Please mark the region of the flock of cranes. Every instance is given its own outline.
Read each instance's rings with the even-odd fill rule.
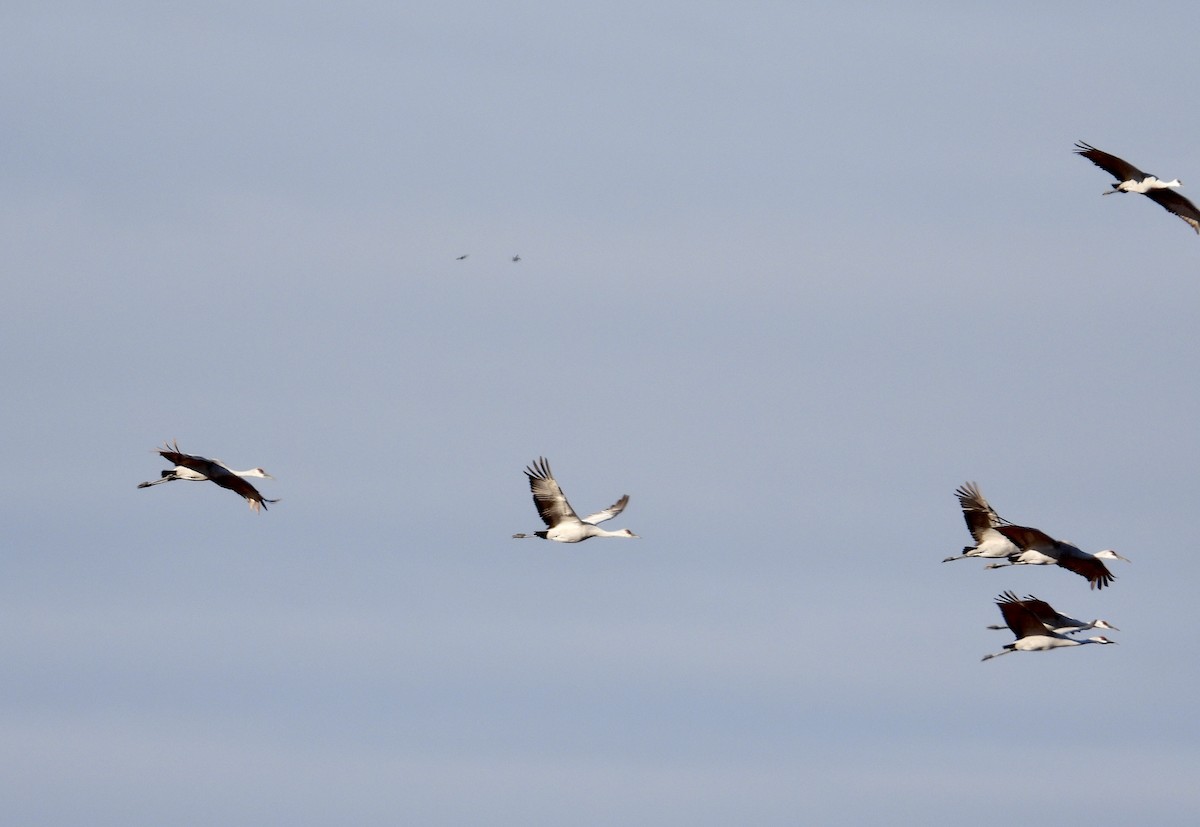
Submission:
[[[967,526],[976,545],[964,547],[962,554],[945,558],[943,562],[973,558],[1007,561],[986,565],[990,569],[1014,565],[1055,565],[1086,578],[1092,589],[1102,589],[1116,578],[1103,563],[1105,559],[1128,560],[1110,549],[1089,554],[1072,544],[1054,538],[1039,529],[1016,525],[1000,517],[984,497],[975,482],[967,482],[955,491]],[[1080,621],[1057,612],[1050,604],[1031,595],[1021,600],[1010,590],[995,598],[1006,626],[992,625],[989,629],[1009,628],[1017,638],[1000,652],[984,656],[983,661],[1016,651],[1043,651],[1086,644],[1110,644],[1116,642],[1100,636],[1080,640],[1069,635],[1096,628],[1120,631],[1105,620]]]
[[[987,569],[1013,565],[1056,565],[1087,578],[1093,589],[1101,589],[1115,579],[1103,563],[1104,559],[1128,560],[1110,549],[1091,554],[1037,529],[1013,524],[998,515],[972,481],[956,489],[963,516],[976,545],[964,547],[962,554],[945,558],[943,562],[972,558],[1007,561],[988,564]],[[1101,636],[1079,639],[1070,635],[1096,628],[1120,631],[1102,618],[1085,622],[1059,613],[1046,602],[1032,596],[1021,599],[1008,590],[995,599],[1007,626],[1017,638],[1000,652],[984,656],[983,661],[1016,651],[1038,651],[1089,644],[1108,644],[1116,642]],[[552,473],[548,460],[541,456],[525,469],[534,504],[546,528],[529,534],[515,533],[512,538],[536,538],[565,543],[575,543],[596,537],[639,538],[630,529],[606,530],[597,525],[621,514],[630,500],[626,493],[609,507],[580,519]],[[243,497],[255,512],[278,500],[264,498],[246,477],[275,479],[261,468],[235,472],[221,461],[180,452],[177,443],[166,445],[157,452],[175,467],[162,471],[159,479],[138,484],[138,489],[176,480],[210,481]],[[1001,629],[1006,627],[994,625],[988,629]]]
[[[1104,563],[1105,559],[1129,561],[1109,548],[1091,554],[1035,528],[1014,524],[1000,517],[973,482],[967,482],[955,492],[975,545],[964,547],[961,554],[948,557],[942,562],[971,558],[989,559],[988,569],[1022,565],[1057,566],[1088,579],[1091,589],[1103,589],[1115,579]],[[1115,643],[1102,636],[1081,639],[1070,636],[1091,629],[1118,630],[1106,621],[1098,619],[1085,622],[1061,614],[1044,601],[1028,595],[1023,600],[1007,590],[995,599],[1006,625],[992,625],[989,629],[1010,629],[1016,638],[1000,652],[984,656],[983,661],[1016,651],[1039,651],[1090,644]],[[638,538],[630,529],[606,530],[598,525],[621,514],[630,500],[626,494],[609,507],[581,519],[572,508],[543,456],[538,458],[525,471],[536,508],[546,528],[529,534],[517,533],[512,538],[532,537],[572,544],[596,537]],[[1187,223],[1200,235],[1200,213],[1192,202],[1175,191],[1182,185],[1178,179],[1166,181],[1144,172],[1125,161],[1080,141],[1074,151],[1117,179],[1105,196],[1117,192],[1143,194]],[[247,477],[275,479],[261,468],[235,471],[220,460],[182,453],[176,443],[166,445],[157,452],[175,467],[161,472],[161,478],[139,484],[139,489],[177,480],[210,481],[243,497],[256,512],[279,500],[264,498]],[[513,254],[511,262],[519,262],[522,257]],[[469,254],[461,254],[456,260],[465,260]]]

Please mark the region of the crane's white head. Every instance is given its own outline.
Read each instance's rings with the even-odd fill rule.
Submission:
[[[276,479],[260,467],[252,469],[244,473],[242,476],[250,476],[269,479]]]
[[[1106,559],[1118,559],[1127,562],[1132,562],[1110,549],[1106,549],[1095,553],[1095,558]]]
[[[1121,631],[1117,627],[1113,626],[1106,621],[1101,619],[1093,620],[1092,626],[1094,628],[1117,631]]]
[[[628,538],[641,538],[629,529],[622,529],[618,535]]]

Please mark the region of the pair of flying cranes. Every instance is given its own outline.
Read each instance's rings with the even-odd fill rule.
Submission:
[[[630,499],[626,494],[608,508],[583,518],[577,516],[554,477],[547,460],[540,457],[525,470],[538,513],[547,527],[530,535],[522,533],[514,534],[514,538],[536,537],[553,541],[573,543],[596,537],[638,538],[628,529],[609,531],[597,525],[620,515]],[[260,467],[241,471],[233,470],[220,460],[182,453],[175,441],[156,451],[175,467],[162,471],[159,479],[140,483],[137,487],[144,488],[177,480],[209,481],[243,496],[252,511],[267,510],[267,503],[275,503],[280,500],[264,498],[247,478],[275,479]]]

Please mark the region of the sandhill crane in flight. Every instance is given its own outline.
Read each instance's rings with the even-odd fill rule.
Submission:
[[[1048,631],[1060,634],[1073,634],[1095,628],[1118,631],[1118,628],[1101,619],[1097,619],[1087,622],[1066,616],[1056,611],[1046,602],[1030,595],[1020,600],[1012,591],[1006,591],[998,598],[998,602],[1019,603],[1034,614]],[[1007,627],[1002,625],[989,625],[987,629],[1000,630]]]
[[[521,261],[521,256],[518,254],[516,254],[512,256],[511,261],[515,263]]]
[[[525,470],[536,507],[547,528],[530,535],[522,533],[514,534],[513,538],[539,537],[543,539],[569,543],[580,542],[592,537],[614,537],[635,538],[639,536],[627,529],[609,531],[598,527],[597,524],[619,515],[627,505],[629,498],[626,494],[610,507],[581,519],[575,513],[553,475],[546,459],[541,457]]]
[[[1102,195],[1110,195],[1116,192],[1130,192],[1143,194],[1165,209],[1179,217],[1200,234],[1200,212],[1192,202],[1174,190],[1183,184],[1177,179],[1165,181],[1138,169],[1124,160],[1079,141],[1074,151],[1117,178],[1117,183],[1112,184],[1112,189]]]
[[[975,482],[967,482],[954,491],[959,501],[968,529],[976,542],[975,546],[967,546],[963,548],[963,554],[945,558],[942,562],[948,562],[969,557],[992,558],[1006,558],[1019,551],[1013,542],[995,529],[999,526],[1010,524],[998,515],[982,495]]]
[[[964,547],[964,554],[945,558],[944,562],[970,557],[1005,558],[1008,562],[988,564],[987,568],[997,568],[1012,565],[1058,565],[1086,578],[1093,589],[1102,588],[1115,579],[1101,560],[1110,559],[1128,560],[1109,548],[1092,554],[1085,552],[1072,544],[1057,540],[1039,529],[1014,525],[1000,517],[982,495],[975,483],[967,483],[956,491],[968,526],[977,543],[975,547]]]
[[[181,453],[176,444],[166,444],[158,452],[163,458],[175,465],[173,469],[161,471],[161,479],[140,483],[137,487],[142,488],[176,480],[209,481],[238,494],[247,500],[251,510],[265,509],[267,503],[277,503],[277,499],[265,499],[252,484],[244,478],[251,477],[275,479],[261,468],[255,468],[244,471],[232,470],[219,460]]]
[[[467,259],[469,256],[469,254],[464,254],[457,257],[456,258],[457,261],[461,261]]]
[[[1101,636],[1080,640],[1048,630],[1038,616],[1020,600],[1010,599],[1010,594],[1003,594],[995,600],[1002,614],[1006,624],[1016,637],[1015,641],[1004,646],[1002,651],[983,656],[983,661],[1016,651],[1044,651],[1058,648],[1084,645],[1089,643],[1104,644],[1112,644],[1116,642]]]

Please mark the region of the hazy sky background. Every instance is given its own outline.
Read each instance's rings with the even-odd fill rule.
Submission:
[[[1195,520],[1198,480],[1200,237],[1144,197],[1099,198],[1112,179],[1070,151],[1079,138],[1200,193],[1200,117],[1195,80],[1200,4],[1176,2],[1101,13],[1096,4],[670,3],[7,3],[0,12],[3,285],[1,311],[4,552],[0,579],[0,800],[13,825],[904,824],[1194,824],[1200,809]],[[976,560],[940,564],[970,540],[952,491],[971,478],[1007,518],[1131,558],[1102,593],[1057,567],[988,571]],[[1034,593],[1075,617],[1109,619],[1121,645],[978,660],[1010,640],[991,601],[1003,589]],[[544,454],[577,509],[595,511],[628,492],[631,505],[614,523],[643,537],[567,546],[509,537],[540,527],[521,469]],[[259,489],[283,501],[258,516],[217,486],[182,482],[136,491],[167,466],[151,449],[170,438],[189,451],[274,473]]]

